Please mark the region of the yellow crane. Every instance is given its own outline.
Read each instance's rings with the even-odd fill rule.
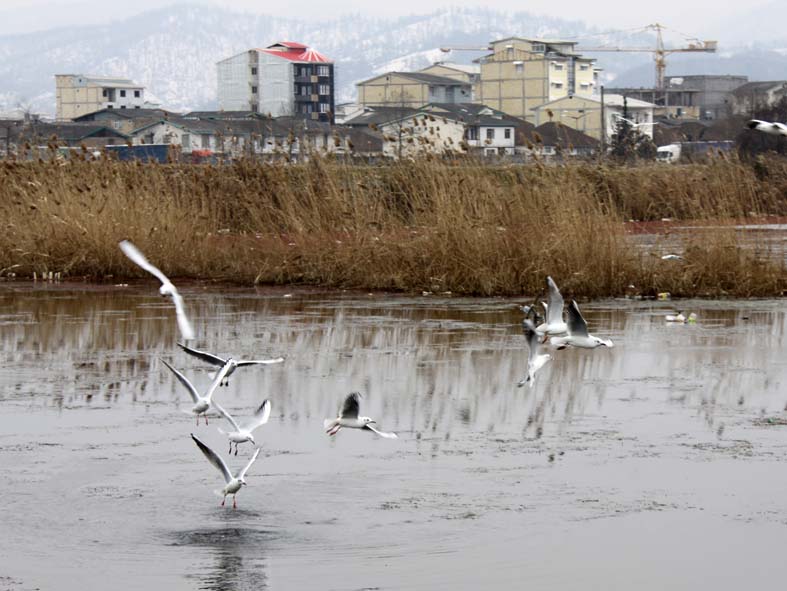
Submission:
[[[649,52],[654,54],[656,78],[656,89],[665,89],[666,56],[675,53],[697,52],[716,53],[718,44],[715,40],[701,40],[694,38],[687,38],[688,44],[682,47],[672,48],[666,48],[663,39],[663,31],[668,28],[658,23],[646,26],[643,30],[651,30],[656,32],[656,47],[581,47],[576,50],[583,53],[600,52]]]

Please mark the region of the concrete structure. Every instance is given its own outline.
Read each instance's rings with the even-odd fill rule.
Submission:
[[[56,82],[56,116],[59,121],[68,121],[73,120],[83,115],[104,109],[140,109],[144,107],[156,107],[145,102],[144,87],[127,79],[80,75],[63,74],[55,76]]]
[[[471,85],[468,81],[417,72],[389,72],[361,82],[357,84],[358,92],[358,103],[364,107],[387,106],[396,106],[410,108],[419,108],[426,104],[433,102],[450,103],[461,103],[470,102],[472,93]]]
[[[220,110],[235,111],[250,111],[274,117],[298,115],[325,122],[333,122],[335,81],[333,61],[303,44],[290,42],[279,42],[262,49],[252,49],[218,62],[217,67],[217,91]]]
[[[698,102],[699,90],[669,87],[664,89],[646,88],[607,88],[605,94],[615,94],[650,103],[655,105],[655,116],[659,118],[683,120],[699,120],[701,112]]]
[[[480,64],[480,80],[476,100],[494,109],[532,122],[534,118],[534,108],[547,102],[571,95],[592,97],[594,93],[597,73],[593,67],[594,61],[575,53],[576,42],[568,41],[529,39],[512,37],[491,42],[492,53],[478,60]]]
[[[591,156],[600,148],[598,140],[558,122],[547,122],[535,128],[533,135],[534,142],[532,152],[546,157]]]
[[[766,109],[773,106],[787,95],[787,81],[774,81],[752,82],[739,86],[731,94],[731,105],[733,114],[749,117],[754,117],[757,111],[761,109]]]
[[[563,126],[579,131],[597,140],[602,139],[602,107],[600,97],[565,97],[543,104],[535,109],[535,124],[539,126],[549,122],[559,123]],[[656,107],[654,104],[626,97],[625,102],[629,120],[638,126],[638,130],[653,139],[654,113]],[[612,138],[616,132],[619,120],[624,116],[624,96],[605,93],[603,109],[605,139]]]
[[[730,93],[748,82],[748,77],[731,75],[688,75],[684,76],[667,76],[665,83],[667,88],[679,90],[697,90],[694,99],[699,110],[699,120],[711,120],[723,118],[730,116],[732,112],[732,103]]]
[[[478,86],[480,83],[480,65],[476,64],[464,65],[466,64],[456,64],[449,62],[438,62],[419,71],[419,72],[453,79],[465,82],[471,85],[471,101],[475,102],[475,97],[479,90]]]

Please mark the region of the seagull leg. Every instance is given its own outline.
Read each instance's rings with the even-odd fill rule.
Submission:
[[[238,454],[238,442],[237,444],[236,442],[234,455],[237,456]]]
[[[232,450],[232,441],[230,441],[229,444],[229,448],[228,455],[231,454]]]
[[[199,426],[199,415],[195,415],[196,421],[196,426]]]
[[[237,509],[236,499],[236,495],[233,495],[233,509]]]
[[[208,420],[207,413],[206,413],[203,415],[205,420],[205,424],[208,425]]]
[[[226,499],[226,494],[223,498],[223,499],[220,505],[222,507],[224,507]]]

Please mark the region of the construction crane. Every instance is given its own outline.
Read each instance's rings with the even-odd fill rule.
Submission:
[[[658,23],[646,26],[643,30],[651,30],[656,32],[656,47],[603,47],[577,48],[578,52],[586,53],[595,52],[648,52],[654,54],[656,78],[656,89],[663,90],[665,86],[666,56],[675,53],[697,52],[712,53],[717,51],[717,41],[705,40],[704,41],[694,38],[687,38],[688,44],[683,47],[666,49],[664,45],[662,32],[668,28]]]

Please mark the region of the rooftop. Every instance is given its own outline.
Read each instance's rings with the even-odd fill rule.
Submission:
[[[275,43],[263,49],[258,49],[258,51],[296,62],[313,63],[332,63],[332,59],[303,44],[285,41]]]
[[[549,146],[554,146],[559,145],[563,147],[586,148],[596,147],[600,144],[598,140],[581,132],[558,122],[548,122],[538,126],[531,134],[531,138],[535,132],[541,137],[544,145]]]
[[[375,80],[384,76],[389,76],[394,75],[404,77],[424,83],[432,85],[459,86],[469,86],[469,83],[451,78],[419,72],[403,72],[393,71],[378,75],[358,83],[356,84],[363,84],[372,80]]]

